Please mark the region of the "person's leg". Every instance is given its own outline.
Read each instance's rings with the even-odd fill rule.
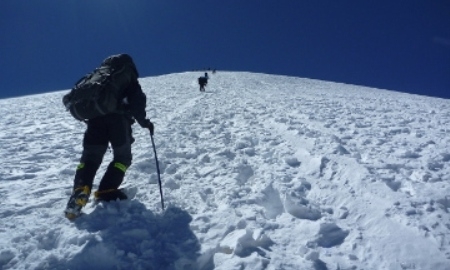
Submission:
[[[114,157],[112,161],[109,165],[99,185],[98,192],[102,193],[111,190],[117,190],[123,181],[125,173],[132,161],[131,144],[132,140],[131,131],[131,124],[125,116],[118,114],[113,114],[108,117],[108,130],[109,138],[113,151],[113,155]]]
[[[75,175],[73,190],[66,207],[65,212],[66,217],[70,219],[76,218],[80,214],[82,207],[84,207],[88,201],[91,191],[94,178],[97,171],[102,161],[103,157],[108,145],[107,133],[104,132],[104,128],[101,120],[97,121],[90,121],[89,123],[83,139],[83,152],[78,166]]]
[[[77,168],[74,181],[74,189],[78,187],[84,186],[88,186],[90,190],[92,189],[93,181],[95,177],[96,173],[102,162],[103,158],[108,146],[108,135],[104,123],[99,119],[95,119],[88,123],[88,126],[84,136],[83,143],[83,150],[82,155],[80,159],[80,163]]]

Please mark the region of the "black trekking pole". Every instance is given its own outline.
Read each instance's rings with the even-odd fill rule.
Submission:
[[[158,179],[160,192],[161,198],[161,203],[163,211],[164,211],[165,207],[164,206],[164,201],[163,196],[162,185],[160,175],[159,163],[157,157],[156,149],[154,141],[153,136],[154,135],[150,134],[152,144],[155,157],[157,173],[158,175]]]

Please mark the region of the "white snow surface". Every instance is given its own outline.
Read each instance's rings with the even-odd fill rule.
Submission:
[[[63,212],[71,191],[74,174],[80,158],[84,124],[73,119],[63,106],[61,97],[70,90],[0,100],[0,155],[2,159],[0,173],[0,269],[201,269],[253,269],[281,270],[296,269],[383,269],[450,270],[450,101],[378,89],[301,78],[242,72],[219,72],[211,75],[205,93],[199,92],[196,80],[203,72],[186,72],[139,79],[147,97],[147,113],[155,125],[154,139],[159,162],[166,209],[162,211],[155,158],[148,131],[134,124],[133,165],[128,169],[123,186],[137,188],[137,194],[131,200],[94,205],[92,201],[84,208],[84,215],[72,222],[64,217]],[[112,155],[108,150],[94,183],[94,191]]]

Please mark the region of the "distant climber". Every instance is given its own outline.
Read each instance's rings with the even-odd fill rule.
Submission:
[[[209,78],[207,73],[205,71],[205,75],[198,78],[198,82],[200,87],[200,91],[203,92],[205,91],[205,87],[207,84]]]

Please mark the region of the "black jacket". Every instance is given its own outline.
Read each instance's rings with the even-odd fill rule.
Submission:
[[[123,92],[123,111],[131,116],[142,126],[145,124],[146,114],[146,96],[141,87],[137,79],[131,83],[129,87]]]

